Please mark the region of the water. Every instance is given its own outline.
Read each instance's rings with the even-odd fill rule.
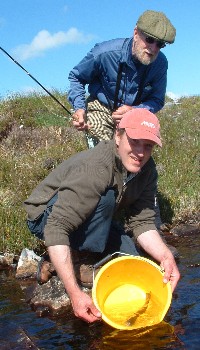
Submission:
[[[7,350],[43,349],[54,350],[117,350],[121,349],[126,350],[151,350],[153,349],[200,350],[200,265],[200,234],[194,234],[189,236],[179,237],[173,244],[178,248],[180,255],[179,267],[182,277],[176,290],[173,296],[173,300],[169,311],[166,316],[165,321],[154,327],[140,331],[121,331],[113,329],[102,322],[89,325],[82,321],[76,318],[70,313],[62,317],[52,319],[47,317],[43,318],[37,317],[26,302],[23,291],[19,284],[7,270],[0,273],[0,350]]]

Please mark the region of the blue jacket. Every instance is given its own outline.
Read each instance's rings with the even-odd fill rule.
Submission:
[[[70,88],[68,95],[69,100],[75,110],[80,109],[86,109],[85,85],[88,85],[88,91],[92,99],[97,99],[108,107],[114,103],[114,97],[116,85],[119,62],[125,62],[119,92],[119,101],[118,106],[123,105],[133,105],[136,97],[139,84],[143,75],[145,75],[143,91],[142,90],[141,101],[138,107],[147,109],[154,113],[159,111],[163,107],[166,89],[168,63],[164,54],[159,52],[157,59],[149,65],[144,65],[132,57],[132,46],[133,38],[130,38],[125,41],[125,39],[115,39],[98,44],[84,57],[80,63],[73,68],[69,74]]]

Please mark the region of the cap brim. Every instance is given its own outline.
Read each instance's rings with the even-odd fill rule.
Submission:
[[[144,139],[152,141],[160,147],[162,147],[162,143],[159,137],[158,137],[152,133],[148,131],[144,130],[141,130],[143,131],[137,129],[125,128],[127,135],[132,139]]]

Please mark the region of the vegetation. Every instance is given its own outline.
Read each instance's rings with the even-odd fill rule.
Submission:
[[[200,138],[199,131],[200,109],[200,96],[186,98],[181,98],[177,104],[167,106],[158,114],[161,124],[161,131],[163,142],[163,146],[161,150],[157,149],[154,155],[156,162],[159,175],[159,180],[158,185],[161,211],[161,215],[164,222],[176,224],[182,222],[193,222],[198,220],[199,206],[199,190],[200,186],[199,169],[200,152],[199,143]]]
[[[72,128],[70,119],[66,112],[51,97],[38,94],[31,94],[27,96],[18,94],[0,101],[0,154],[1,158],[0,169],[0,233],[1,237],[0,246],[0,252],[11,251],[17,254],[25,247],[40,251],[43,245],[31,236],[26,226],[26,214],[23,209],[22,204],[36,185],[58,164],[73,154],[86,148],[86,142],[83,134],[78,132]],[[156,149],[154,155],[157,164],[159,175],[159,199],[161,210],[161,215],[164,222],[175,224],[184,221],[195,221],[198,213],[198,193],[199,183],[198,164],[199,160],[198,125],[200,106],[200,96],[179,99],[179,104],[172,104],[167,106],[158,114],[162,127],[163,149]],[[70,110],[70,107],[66,100],[66,95],[54,90],[53,94]]]
[[[31,236],[26,226],[26,214],[22,206],[23,201],[28,197],[32,190],[52,169],[69,156],[86,148],[85,138],[73,128],[72,129],[70,119],[66,112],[50,97],[33,94],[28,96],[15,95],[7,100],[2,100],[0,104],[0,154],[1,158],[0,169],[0,179],[1,183],[0,192],[0,252],[11,251],[17,254],[25,247],[32,249],[40,249],[40,243],[38,247],[38,241]],[[70,110],[70,106],[66,105],[66,97],[56,92],[55,96]]]

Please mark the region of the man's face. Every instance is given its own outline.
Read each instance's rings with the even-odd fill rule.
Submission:
[[[145,34],[138,30],[137,27],[134,30],[134,35],[132,51],[133,56],[139,60],[142,64],[147,65],[148,65],[154,61],[157,57],[160,50],[160,49],[155,42],[151,44],[146,42],[145,39]]]
[[[135,173],[139,172],[149,159],[152,153],[153,147],[156,144],[152,141],[144,139],[142,139],[136,140],[138,139],[131,139],[125,132],[122,134],[118,131],[116,131],[115,138],[116,144],[118,148],[118,153],[120,157],[123,164],[127,171],[134,173]]]

